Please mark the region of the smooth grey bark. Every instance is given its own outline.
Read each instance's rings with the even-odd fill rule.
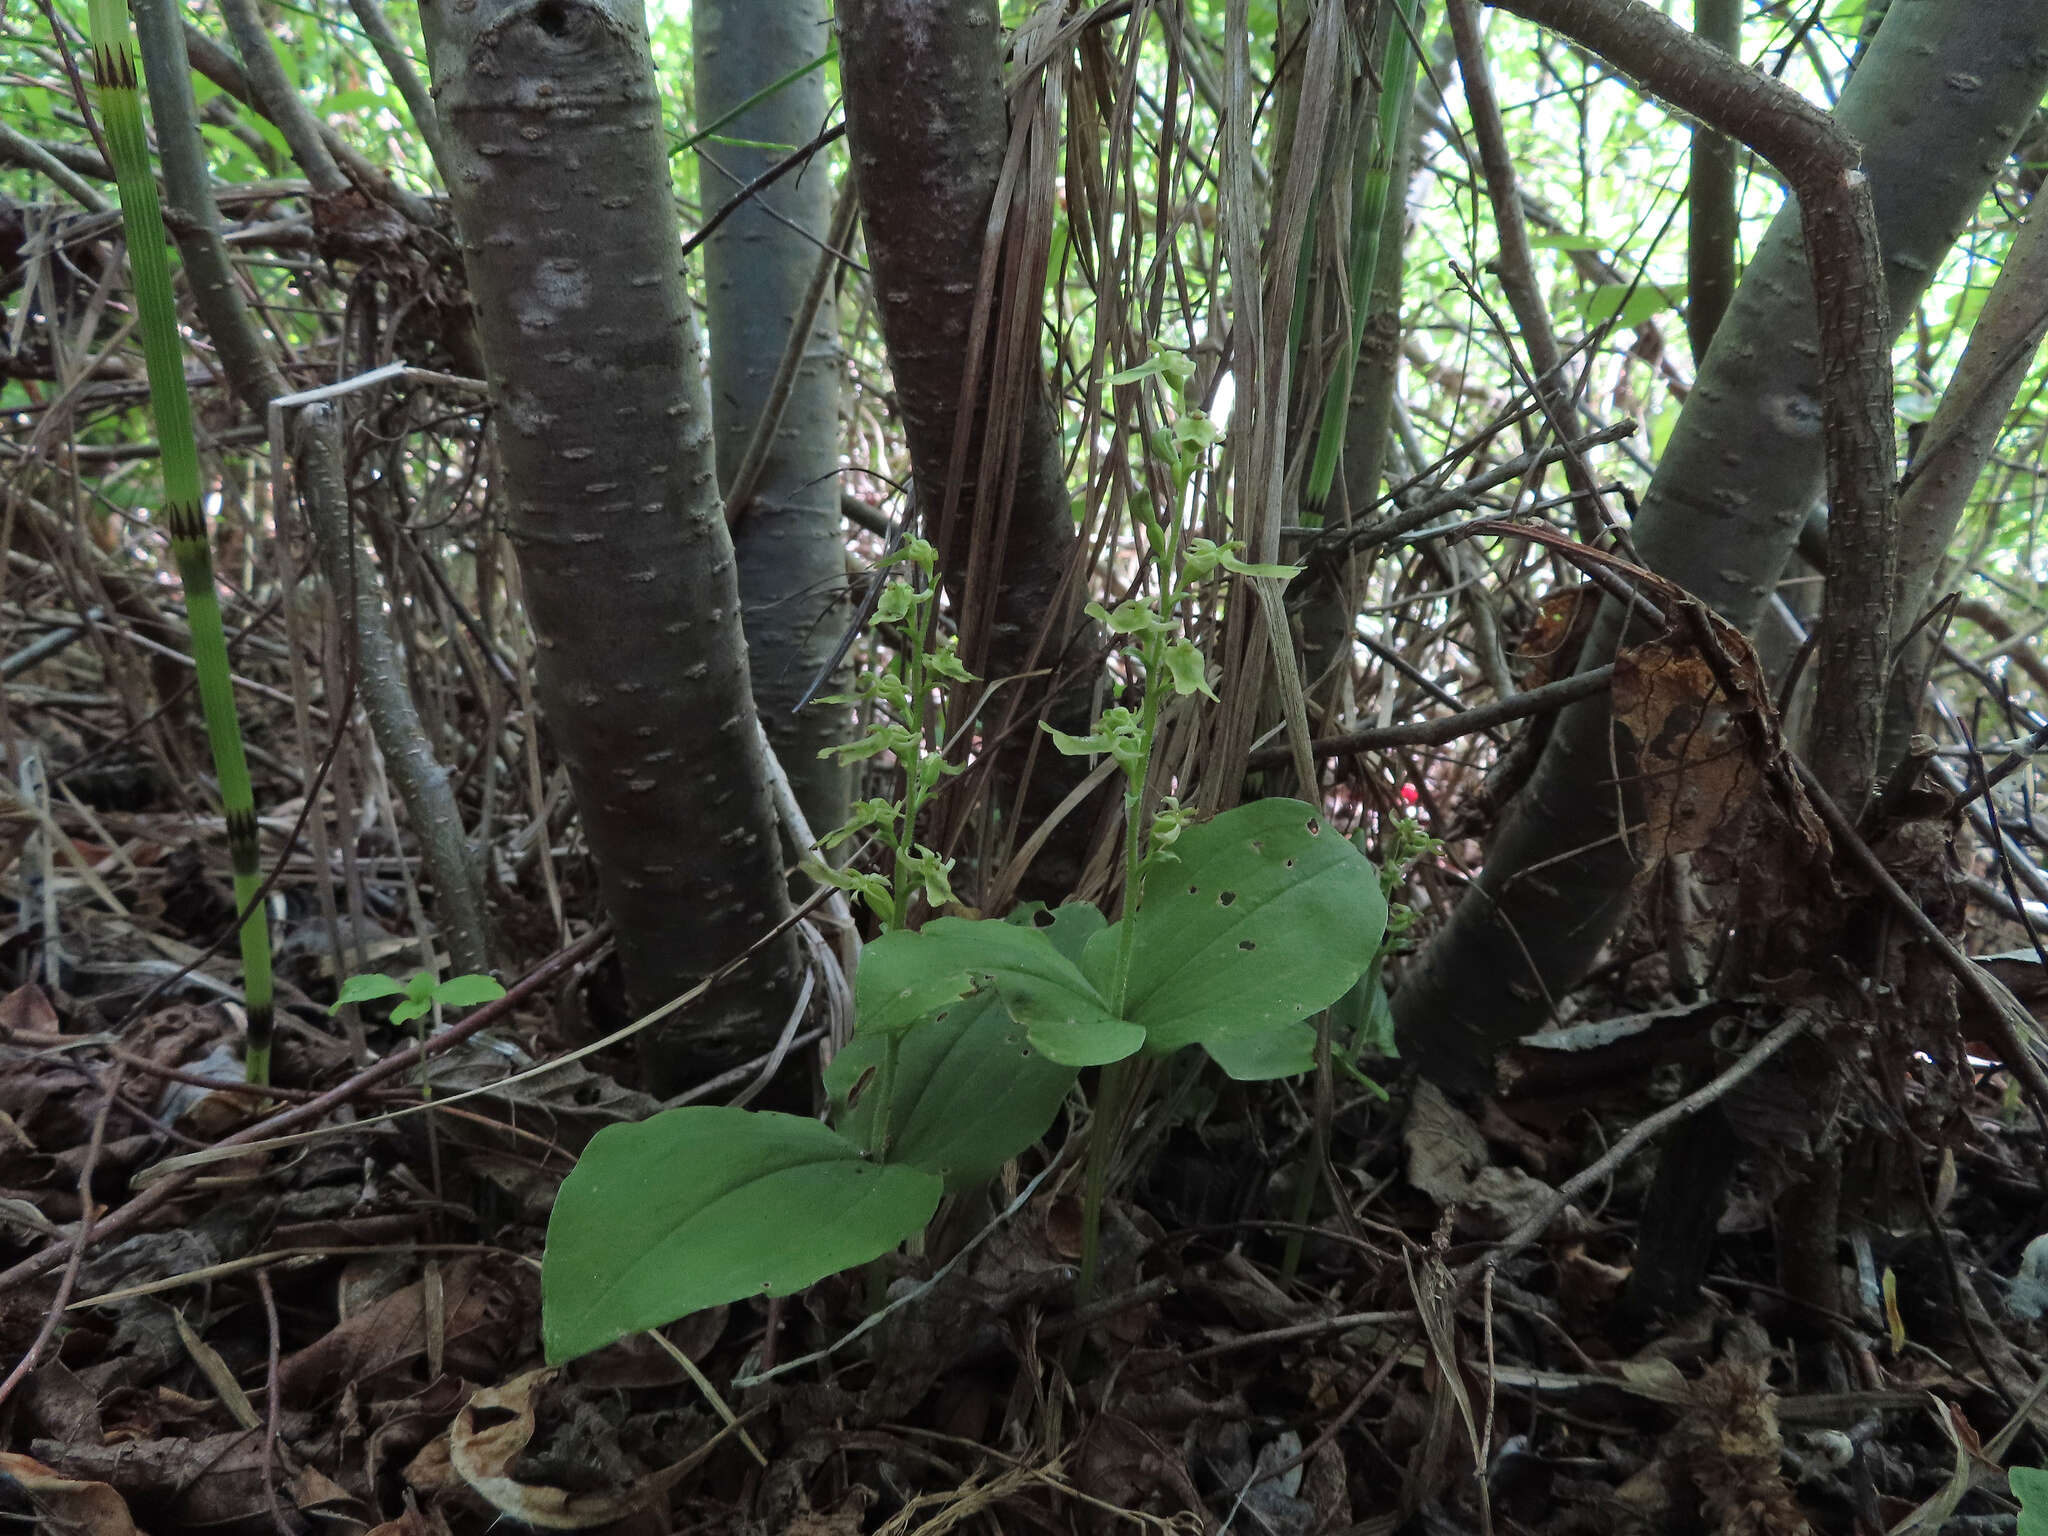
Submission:
[[[845,821],[847,772],[819,753],[846,734],[842,711],[814,704],[800,714],[793,707],[831,656],[844,625],[845,555],[838,510],[839,370],[836,313],[829,297],[811,316],[805,349],[751,495],[732,530],[754,697],[765,728],[812,828],[824,834]],[[729,492],[762,416],[794,324],[800,317],[832,218],[833,191],[822,158],[760,193],[723,223],[704,245],[713,422],[720,482]],[[816,58],[829,41],[822,0],[697,0],[692,10],[695,105],[699,122],[709,122]],[[824,72],[819,68],[787,84],[730,122],[699,151],[699,187],[706,204],[717,204],[782,158],[775,146],[804,144],[819,131],[826,113]]]
[[[750,691],[733,554],[717,490],[699,341],[682,281],[667,140],[641,0],[425,0],[421,7],[454,204],[489,377],[508,522],[536,641],[537,695],[570,779],[619,944],[629,996],[643,1007],[667,1001],[737,957],[789,913],[763,748]],[[787,934],[765,948],[743,976],[691,1009],[647,1053],[657,1093],[761,1048],[779,1033],[795,993],[799,952]]]
[[[1907,467],[1899,503],[1900,527],[1897,598],[1902,630],[1923,612],[1967,502],[1991,456],[2012,405],[2048,329],[2048,212],[2037,193],[1994,283],[1939,406],[1924,435],[1922,452]],[[1917,724],[1940,625],[1924,626],[1904,642],[1904,654],[1894,672],[1886,719],[1886,766],[1897,759]]]
[[[1685,320],[1695,359],[1703,358],[1734,293],[1737,278],[1736,247],[1739,225],[1737,202],[1738,148],[1734,139],[1704,127],[1694,127],[1688,186],[1688,285]],[[1701,38],[1740,57],[1743,0],[1694,0],[1694,29]]]
[[[1558,996],[1583,975],[1623,917],[1637,864],[1621,840],[1615,774],[1619,751],[1604,698],[1575,706],[1560,718],[1538,767],[1489,846],[1484,871],[1410,972],[1394,1000],[1404,1052],[1437,1080],[1468,1088],[1484,1085],[1494,1050],[1540,1024]],[[1692,591],[1740,627],[1753,625],[1825,480],[1815,302],[1796,209],[1788,205],[1774,222],[1720,327],[1634,524],[1634,540],[1647,565]],[[1833,114],[1840,127],[1864,146],[1895,325],[1909,314],[2048,86],[2048,0],[1988,8],[1971,0],[1898,0]],[[1611,610],[1587,645],[1585,665],[1610,661],[1622,629]]]
[[[372,564],[354,534],[340,416],[333,404],[309,405],[300,421],[303,496],[322,570],[336,603],[353,625],[357,690],[395,788],[413,824],[437,898],[437,916],[455,974],[483,974],[491,969],[482,883],[468,848],[450,777],[436,757],[414,701],[401,655],[386,620],[383,592]],[[318,451],[305,451],[317,439]]]

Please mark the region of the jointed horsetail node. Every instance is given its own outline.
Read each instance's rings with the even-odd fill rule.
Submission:
[[[163,520],[184,591],[197,684],[227,828],[236,904],[243,915],[240,936],[248,1033],[247,1076],[251,1082],[268,1082],[273,1000],[268,924],[259,896],[261,876],[253,792],[234,703],[226,646],[204,515],[198,456],[165,248],[166,234],[145,136],[125,0],[88,0],[93,74],[107,141],[114,162],[163,475]]]

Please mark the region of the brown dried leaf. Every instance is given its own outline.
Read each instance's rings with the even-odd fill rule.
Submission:
[[[280,1365],[281,1388],[288,1403],[311,1406],[352,1380],[371,1395],[371,1379],[426,1356],[430,1341],[428,1285],[421,1280],[347,1318],[323,1338],[286,1358]],[[445,1348],[453,1371],[473,1376],[495,1374],[494,1359],[517,1343],[519,1302],[513,1288],[476,1259],[466,1257],[445,1268],[442,1280]]]
[[[385,1522],[372,1528],[365,1536],[448,1536],[449,1529],[445,1520],[437,1511],[422,1513],[408,1496],[407,1507],[397,1519]]]
[[[1618,651],[1612,688],[1613,716],[1633,737],[1637,754],[1635,783],[1644,813],[1642,831],[1630,840],[1638,859],[1647,870],[1670,855],[1702,849],[1747,802],[1760,783],[1759,767],[1726,715],[1726,704],[1709,663],[1691,650],[1660,640]]]
[[[15,989],[0,998],[0,1037],[21,1033],[48,1035],[59,1033],[62,1027],[57,1012],[40,986],[29,984]]]
[[[1450,1207],[1467,1197],[1475,1174],[1490,1163],[1486,1141],[1474,1122],[1426,1080],[1417,1084],[1402,1134],[1408,1157],[1407,1182],[1441,1206]]]
[[[36,1441],[34,1450],[52,1461],[57,1476],[107,1484],[118,1497],[152,1511],[152,1522],[168,1529],[201,1529],[230,1525],[266,1515],[275,1468],[265,1456],[263,1434],[237,1430],[230,1433],[75,1446]],[[107,1530],[126,1536],[119,1526]]]
[[[1539,603],[1535,620],[1523,634],[1517,655],[1529,664],[1522,680],[1525,687],[1535,688],[1572,672],[1582,644],[1600,605],[1600,594],[1591,582],[1555,589]]]
[[[536,1426],[536,1401],[542,1389],[560,1373],[550,1368],[528,1372],[501,1387],[477,1391],[457,1416],[446,1440],[449,1464],[472,1489],[500,1511],[526,1523],[547,1529],[574,1530],[611,1523],[648,1507],[705,1458],[731,1428],[722,1431],[684,1459],[625,1488],[603,1492],[572,1493],[561,1488],[525,1482],[514,1476],[514,1464],[533,1438]],[[506,1421],[479,1428],[478,1415],[491,1412],[511,1414]]]
[[[35,1506],[39,1528],[60,1536],[140,1536],[121,1496],[107,1483],[68,1478],[29,1456],[0,1452],[0,1473],[18,1485]]]

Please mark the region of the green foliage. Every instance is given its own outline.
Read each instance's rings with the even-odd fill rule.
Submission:
[[[867,1261],[923,1229],[943,1192],[940,1177],[913,1166],[870,1162],[851,1141],[815,1121],[778,1113],[707,1107],[668,1110],[641,1123],[609,1126],[595,1135],[562,1187],[549,1222],[543,1268],[543,1337],[548,1360],[563,1361],[704,1308],[748,1296],[787,1295],[843,1268]]]
[[[882,1036],[899,1035],[951,1002],[984,992],[994,994],[1011,1017],[1028,1029],[1034,1045],[1068,1066],[1101,1065],[1131,1055],[1146,1042],[1142,1031],[1119,1019],[1093,981],[1036,927],[944,917],[918,931],[900,930],[883,936],[865,949],[856,982],[856,1004],[863,1031]]]
[[[1300,1038],[1296,1027],[1338,999],[1357,981],[1376,950],[1385,928],[1386,905],[1372,864],[1301,800],[1273,799],[1251,803],[1185,831],[1173,845],[1171,860],[1151,873],[1137,917],[1124,996],[1124,1016],[1145,1030],[1147,1051],[1162,1055],[1189,1044],[1203,1044],[1230,1071],[1215,1045],[1275,1033]],[[1119,940],[1111,929],[1090,942],[1084,965],[1093,973],[1105,972]]]
[[[469,1007],[504,997],[504,988],[490,976],[474,974],[460,975],[437,981],[433,972],[421,970],[404,982],[383,973],[357,974],[346,979],[329,1011],[333,1015],[348,1005],[393,996],[403,999],[391,1010],[390,1021],[396,1025],[427,1015],[436,1004],[446,1007]]]
[[[863,1091],[879,1077],[886,1041],[872,1030],[863,1030],[836,1056],[824,1076],[837,1124],[857,1144],[886,1144],[891,1158],[942,1177],[949,1192],[975,1188],[1043,1135],[1077,1078],[1077,1068],[1058,1062],[1035,1045],[993,990],[983,990],[940,1008],[902,1038],[889,1124],[878,1128],[879,1095]],[[1104,926],[1100,912],[1090,904],[1074,903],[1055,910],[1024,908],[1007,920],[1040,932],[1056,952],[1075,964],[1088,938]]]
[[[891,931],[866,948],[856,980],[857,1034],[826,1075],[838,1130],[782,1115],[684,1108],[599,1133],[560,1191],[542,1270],[548,1358],[557,1361],[713,1304],[797,1289],[834,1270],[877,1257],[922,1227],[941,1191],[973,1188],[1049,1130],[1079,1068],[1201,1043],[1233,1078],[1295,1074],[1308,1068],[1315,1034],[1304,1021],[1342,996],[1375,959],[1387,913],[1374,867],[1303,802],[1269,799],[1181,830],[1151,872],[1129,945],[1121,1014],[1111,1004],[1125,930],[1081,902],[1008,921],[939,918],[920,931]]]
[[[1594,327],[1611,323],[1625,329],[1637,327],[1682,304],[1686,291],[1686,284],[1604,283],[1596,285],[1577,297],[1575,302],[1587,324]]]
[[[903,627],[910,639],[883,669],[862,673],[852,694],[827,696],[820,703],[861,705],[871,713],[871,725],[861,737],[827,748],[823,754],[851,763],[890,754],[904,772],[904,793],[899,801],[872,799],[857,805],[849,821],[820,840],[824,852],[866,832],[893,855],[893,874],[888,880],[850,863],[839,867],[814,858],[804,865],[811,878],[857,895],[888,929],[904,925],[917,895],[936,908],[954,901],[950,880],[951,863],[914,838],[920,812],[944,778],[960,768],[929,745],[947,741],[947,721],[941,679],[959,684],[975,680],[959,660],[957,636],[935,637],[937,550],[925,540],[912,535],[880,562],[878,573],[898,564],[910,566],[913,580],[891,579],[878,595],[874,616],[877,624]]]
[[[2021,1509],[2018,1519],[2017,1536],[2048,1536],[2048,1470],[2016,1467],[2009,1470],[2009,1485],[2014,1496],[2020,1500]]]
[[[1185,489],[1218,438],[1184,396],[1193,367],[1182,355],[1159,350],[1116,382],[1160,391],[1165,422],[1145,443],[1172,485],[1172,521],[1133,501],[1157,579],[1150,598],[1092,610],[1145,684],[1138,709],[1112,704],[1085,734],[1051,733],[1061,752],[1109,755],[1125,776],[1124,919],[1114,924],[1087,903],[1027,910],[1006,921],[943,915],[911,928],[913,901],[950,902],[949,866],[915,839],[919,814],[947,771],[943,680],[969,680],[949,641],[936,640],[936,551],[913,537],[883,563],[911,567],[877,594],[876,620],[906,636],[887,666],[864,674],[847,701],[871,707],[870,731],[838,751],[848,759],[891,757],[901,772],[902,798],[863,801],[825,847],[865,835],[894,855],[892,876],[810,862],[815,877],[858,894],[886,928],[865,950],[855,979],[856,1033],[826,1073],[835,1126],[733,1110],[679,1109],[598,1135],[558,1195],[542,1271],[548,1358],[558,1361],[710,1305],[796,1289],[833,1270],[877,1258],[923,1226],[941,1191],[971,1189],[1046,1134],[1082,1068],[1102,1066],[1083,1208],[1083,1292],[1091,1284],[1099,1218],[1127,1060],[1201,1045],[1233,1078],[1269,1078],[1306,1071],[1314,1054],[1312,1018],[1348,993],[1377,961],[1388,920],[1383,880],[1363,854],[1302,801],[1260,800],[1199,824],[1170,796],[1147,811],[1151,761],[1164,697],[1210,693],[1204,658],[1182,627],[1182,609],[1217,572],[1285,578],[1294,569],[1247,564],[1230,545],[1182,536],[1177,520]]]

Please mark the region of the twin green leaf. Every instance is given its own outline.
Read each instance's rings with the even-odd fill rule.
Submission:
[[[550,1225],[543,1268],[544,1334],[549,1361],[565,1360],[703,1308],[753,1295],[789,1294],[833,1272],[877,1257],[924,1228],[942,1194],[978,1186],[1048,1131],[1081,1068],[1199,1044],[1235,1079],[1296,1075],[1312,1065],[1315,1016],[1349,991],[1372,963],[1385,931],[1386,904],[1374,866],[1304,802],[1268,799],[1186,828],[1153,864],[1135,917],[1121,1007],[1111,1004],[1121,932],[1089,904],[1023,910],[1008,921],[938,918],[920,931],[891,931],[866,948],[856,982],[857,1032],[826,1073],[836,1129],[792,1115],[687,1107],[598,1133],[561,1188]]]
[[[390,1022],[395,1025],[426,1016],[437,1003],[445,1007],[464,1008],[503,998],[505,989],[489,975],[465,974],[438,981],[431,971],[421,970],[404,982],[383,973],[355,974],[346,979],[329,1013],[337,1013],[345,1006],[388,997],[401,998],[389,1014]]]

